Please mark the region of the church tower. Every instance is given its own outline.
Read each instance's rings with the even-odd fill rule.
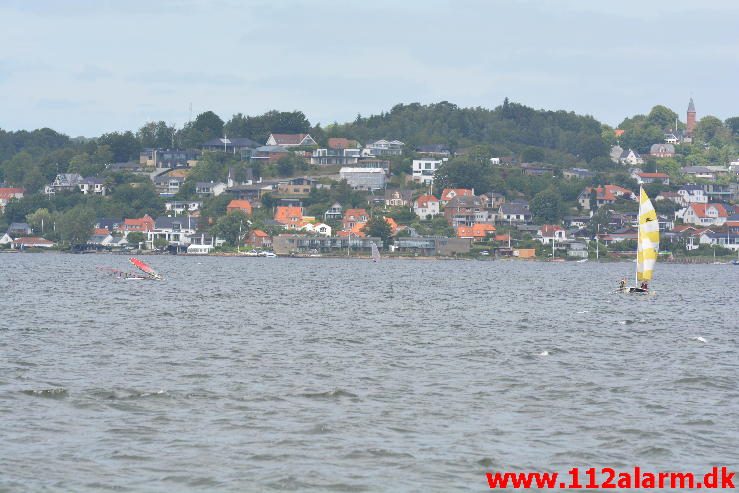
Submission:
[[[695,128],[696,122],[696,112],[694,102],[691,96],[689,103],[687,111],[686,130],[686,135],[692,137]]]

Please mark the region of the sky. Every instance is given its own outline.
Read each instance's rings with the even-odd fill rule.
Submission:
[[[162,120],[179,127],[202,111],[213,110],[226,121],[235,113],[254,115],[273,109],[303,111],[313,124],[352,121],[358,113],[366,116],[388,110],[399,103],[450,101],[460,106],[498,107],[505,97],[531,107],[588,114],[614,127],[627,117],[647,113],[657,103],[670,107],[684,120],[689,98],[694,97],[698,118],[710,114],[722,119],[739,115],[739,2],[732,0],[621,0],[615,3],[596,0],[267,0],[141,0],[2,0],[0,10],[0,129],[13,130],[49,127],[72,136],[93,137],[109,131],[138,130],[145,122]]]

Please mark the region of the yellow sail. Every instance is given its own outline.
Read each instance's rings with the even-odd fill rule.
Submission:
[[[640,187],[638,227],[637,268],[637,281],[652,280],[654,266],[656,262],[659,246],[659,228],[656,213],[650,200],[644,190]]]

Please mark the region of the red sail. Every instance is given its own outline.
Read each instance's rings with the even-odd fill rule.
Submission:
[[[152,268],[148,265],[142,261],[132,257],[129,260],[132,264],[147,274],[153,277],[159,277],[159,274]]]

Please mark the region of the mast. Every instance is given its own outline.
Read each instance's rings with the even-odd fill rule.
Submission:
[[[638,284],[639,255],[639,250],[641,243],[641,236],[640,219],[642,211],[641,201],[641,197],[643,188],[641,184],[640,185],[639,204],[637,220],[637,247],[635,267],[635,287],[639,287]]]

